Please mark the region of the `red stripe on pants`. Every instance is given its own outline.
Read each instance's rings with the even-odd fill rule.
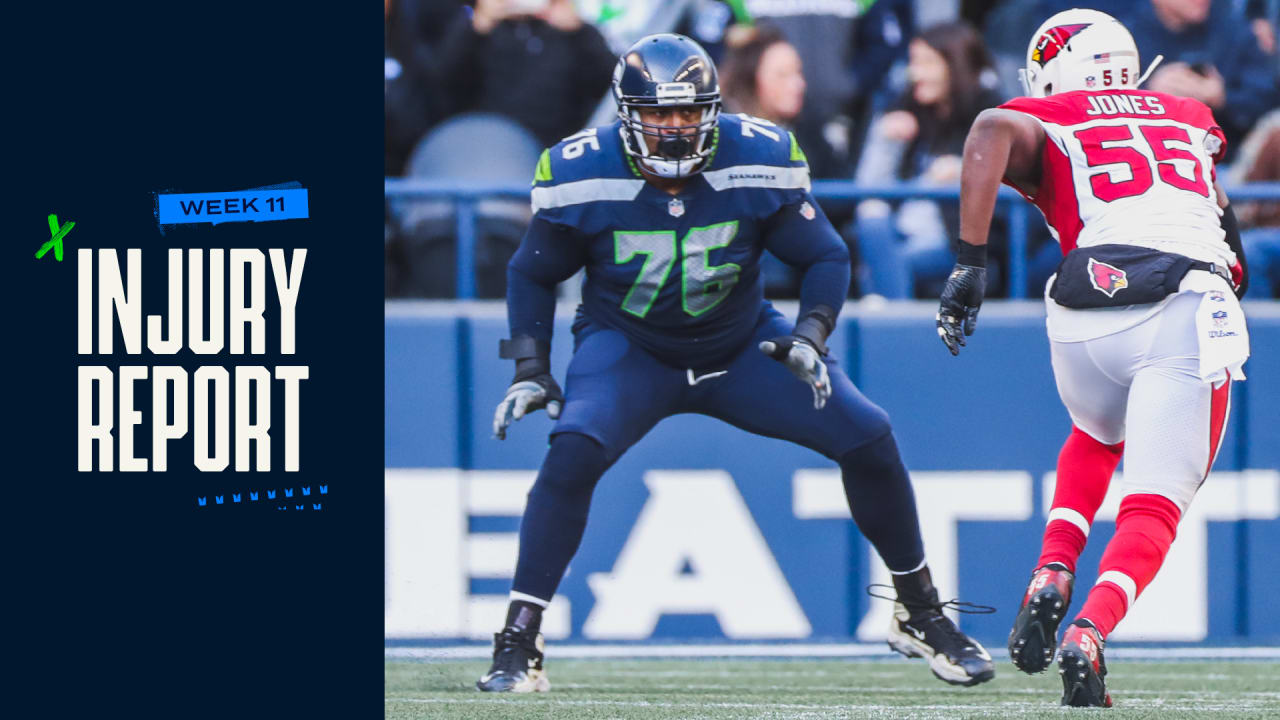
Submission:
[[[1225,429],[1230,407],[1231,378],[1228,371],[1226,379],[1220,385],[1212,390],[1210,414],[1209,459],[1204,474],[1206,478],[1219,452],[1222,438],[1225,433]]]

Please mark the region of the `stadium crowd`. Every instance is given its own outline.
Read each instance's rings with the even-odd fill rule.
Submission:
[[[609,88],[617,53],[642,35],[669,30],[691,36],[706,48],[720,67],[725,110],[760,116],[793,131],[809,160],[812,176],[878,186],[899,182],[958,187],[960,157],[967,131],[978,113],[1022,93],[1016,74],[1025,61],[1026,42],[1044,17],[1069,7],[1089,7],[1113,14],[1132,30],[1145,69],[1158,54],[1164,57],[1143,88],[1195,98],[1210,106],[1228,139],[1228,154],[1219,170],[1231,184],[1280,180],[1280,63],[1276,45],[1280,0],[676,0],[385,0],[385,170],[387,177],[462,178],[502,184],[528,183],[540,150],[585,127],[608,123],[616,116]],[[958,215],[955,201],[915,199],[900,201],[867,200],[854,204],[824,203],[824,210],[842,231],[855,263],[852,296],[935,298],[955,260]],[[388,197],[385,229],[387,297],[454,297],[455,225],[450,202]],[[476,254],[478,296],[503,297],[506,265],[530,219],[527,203],[491,200],[478,207]],[[1240,204],[1240,219],[1252,276],[1248,299],[1280,297],[1280,201]],[[1044,284],[1061,255],[1041,223],[1033,223],[1027,270],[1032,289]],[[1007,294],[1006,230],[998,224],[993,230],[989,297]],[[765,268],[770,297],[796,297],[796,277],[778,262]]]

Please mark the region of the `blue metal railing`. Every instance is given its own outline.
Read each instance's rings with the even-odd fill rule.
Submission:
[[[456,292],[459,299],[475,298],[475,241],[476,203],[483,198],[528,199],[530,187],[522,183],[503,184],[400,178],[385,178],[384,191],[386,197],[447,199],[454,203],[457,241]],[[917,198],[958,201],[959,186],[935,187],[907,183],[881,186],[862,186],[846,181],[824,180],[813,182],[813,194],[819,201],[854,202],[866,199],[899,200]],[[1001,187],[997,202],[1008,223],[1009,245],[1009,298],[1027,298],[1027,247],[1031,206],[1010,188]],[[1227,187],[1226,192],[1233,201],[1267,200],[1280,202],[1280,181]]]

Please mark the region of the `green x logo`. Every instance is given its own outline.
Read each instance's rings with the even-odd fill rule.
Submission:
[[[50,213],[48,217],[51,239],[42,245],[35,255],[36,259],[41,259],[52,247],[56,261],[61,262],[64,254],[63,245],[63,239],[75,225],[74,220],[60,225],[56,215]]]

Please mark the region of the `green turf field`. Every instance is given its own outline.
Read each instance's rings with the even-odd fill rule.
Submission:
[[[1007,661],[999,665],[995,680],[975,688],[956,688],[935,680],[924,663],[892,660],[752,660],[730,659],[666,660],[551,660],[547,666],[552,685],[551,693],[519,696],[482,694],[474,689],[474,681],[488,668],[486,661],[387,661],[385,665],[385,718],[396,720],[414,718],[468,718],[495,720],[502,718],[721,720],[731,718],[807,719],[848,718],[1053,718],[1097,712],[1058,707],[1061,689],[1055,670],[1032,677],[1017,672]],[[1105,715],[1116,718],[1280,718],[1280,662],[1112,662],[1108,682],[1116,707]]]

